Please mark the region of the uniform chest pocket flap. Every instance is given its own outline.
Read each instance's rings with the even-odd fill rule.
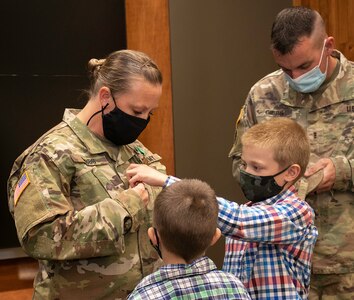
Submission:
[[[155,154],[153,154],[146,156],[143,154],[136,153],[136,154],[131,157],[129,161],[132,163],[140,164],[144,164],[149,165],[153,163],[158,162],[162,159],[161,158],[159,155]]]
[[[90,190],[91,196],[96,196],[100,198],[104,197],[108,194],[111,199],[117,198],[117,194],[124,189],[124,185],[114,167],[114,162],[110,163],[104,156],[94,157],[71,156],[73,160],[76,164],[76,182],[82,193],[84,191],[81,189]]]

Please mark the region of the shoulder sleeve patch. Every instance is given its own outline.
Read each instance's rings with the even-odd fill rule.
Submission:
[[[27,172],[24,172],[21,177],[16,186],[14,193],[14,205],[16,206],[17,203],[22,193],[30,183],[30,180]]]

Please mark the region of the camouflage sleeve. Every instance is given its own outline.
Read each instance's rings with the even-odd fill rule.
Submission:
[[[19,238],[24,249],[29,255],[37,259],[66,260],[103,256],[125,252],[124,234],[131,230],[134,231],[140,223],[145,222],[145,208],[143,202],[137,193],[131,189],[123,191],[118,195],[118,199],[112,199],[106,196],[98,200],[92,198],[92,205],[88,205],[75,209],[70,197],[70,178],[65,177],[53,161],[43,155],[36,154],[31,158],[33,162],[26,165],[26,173],[30,182],[22,192],[20,197],[17,201],[14,210],[14,216]]]
[[[349,160],[344,156],[336,156],[335,158],[331,158],[331,159],[334,164],[336,172],[336,176],[334,186],[333,184],[333,189],[341,191],[345,191],[349,190],[354,191],[353,185],[354,179],[354,159]]]
[[[338,122],[342,121],[344,125],[339,132],[336,132],[337,136],[337,140],[333,151],[330,157],[334,165],[336,171],[336,175],[335,180],[333,187],[334,190],[343,191],[354,191],[353,187],[354,169],[354,149],[353,145],[354,133],[354,114],[348,112],[352,110],[347,109],[347,113],[346,118],[339,118]]]
[[[255,124],[256,124],[256,120],[254,112],[254,106],[253,101],[252,90],[251,90],[243,106],[240,111],[240,113],[236,122],[235,128],[234,141],[233,145],[229,153],[229,157],[232,158],[232,173],[234,178],[239,182],[239,167],[241,159],[241,138],[245,131]]]

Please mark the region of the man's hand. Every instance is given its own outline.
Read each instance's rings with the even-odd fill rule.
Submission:
[[[126,171],[126,176],[128,177],[130,186],[133,187],[137,184],[141,182],[145,183],[152,186],[158,186],[162,187],[167,179],[169,177],[168,176],[146,165],[142,164],[130,164]]]
[[[308,177],[315,173],[321,169],[323,169],[323,179],[315,189],[314,191],[318,193],[328,191],[333,187],[335,180],[336,172],[335,167],[332,161],[328,158],[322,158],[316,163],[307,170],[303,176]]]
[[[145,205],[146,207],[149,201],[149,195],[146,189],[145,188],[144,184],[140,183],[137,183],[132,189],[139,194],[140,197],[143,201]]]

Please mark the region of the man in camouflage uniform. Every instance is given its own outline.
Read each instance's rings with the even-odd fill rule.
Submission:
[[[124,172],[131,163],[146,164],[165,173],[165,168],[160,162],[160,157],[146,149],[135,137],[139,132],[128,133],[130,119],[135,124],[144,122],[142,129],[148,121],[151,108],[156,106],[161,95],[161,86],[162,78],[156,66],[143,54],[127,50],[112,53],[106,60],[94,61],[97,86],[92,89],[91,98],[82,110],[67,109],[64,114],[63,121],[44,135],[21,155],[14,163],[8,183],[9,208],[14,217],[19,240],[26,253],[39,261],[39,270],[34,283],[34,299],[125,299],[140,280],[160,267],[162,262],[149,242],[147,230],[151,225],[153,203],[160,190],[140,183],[132,189]],[[118,145],[110,140],[111,134],[115,137],[129,137],[134,141]],[[110,117],[115,123],[108,136],[103,117]],[[117,86],[114,78],[123,78],[119,82],[126,81],[124,86]],[[125,126],[119,126],[118,120],[125,120]],[[131,107],[138,111],[140,118],[136,117],[137,113],[131,111]],[[124,128],[119,135],[114,130]],[[122,112],[118,106],[132,114]],[[117,111],[120,118],[114,117]],[[157,74],[152,80],[152,74]]]
[[[309,168],[298,184],[299,194],[309,202],[316,212],[316,225],[319,231],[319,236],[314,252],[310,295],[310,299],[342,299],[354,299],[354,189],[353,185],[354,171],[354,151],[353,147],[354,121],[354,63],[349,61],[338,51],[334,49],[334,38],[327,36],[322,18],[316,11],[300,7],[294,7],[281,11],[272,26],[272,50],[275,61],[281,69],[266,76],[252,87],[236,123],[235,141],[229,155],[233,160],[233,175],[238,181],[241,152],[241,136],[248,128],[267,119],[277,117],[288,117],[298,122],[307,130],[311,147],[311,155]]]

